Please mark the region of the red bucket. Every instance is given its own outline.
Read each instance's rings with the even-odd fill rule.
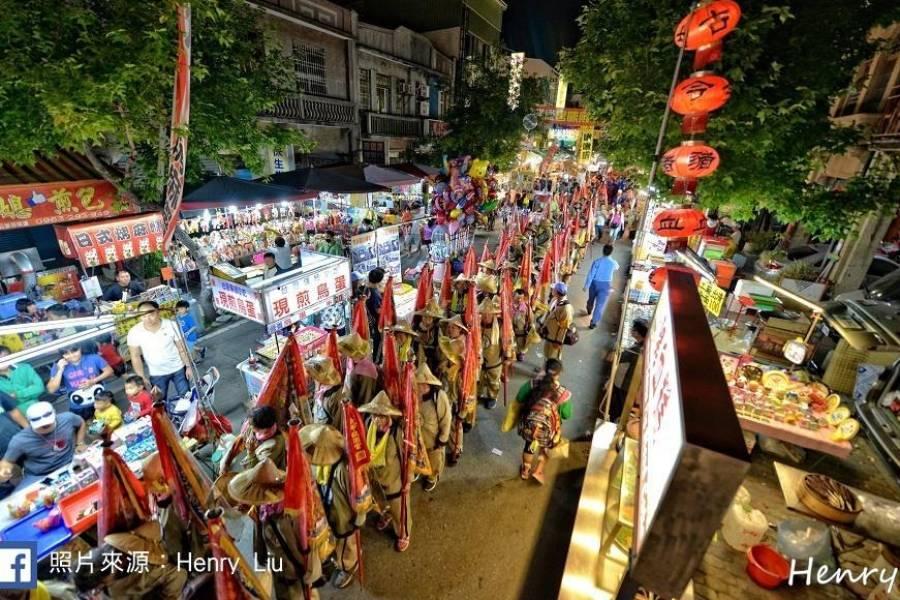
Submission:
[[[746,570],[751,579],[758,585],[767,589],[774,589],[780,586],[787,580],[790,573],[789,563],[784,557],[770,546],[765,544],[759,544],[750,548],[747,553],[748,562]]]

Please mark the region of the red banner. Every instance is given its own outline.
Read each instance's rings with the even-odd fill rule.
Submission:
[[[182,201],[187,154],[187,136],[185,130],[188,126],[190,107],[191,21],[191,10],[189,5],[177,4],[178,28],[178,39],[177,60],[173,93],[173,105],[168,176],[165,189],[165,195],[163,212],[166,225],[164,237],[165,242],[171,239],[179,219],[179,209]]]
[[[84,267],[92,267],[151,253],[162,248],[163,225],[162,214],[154,212],[124,218],[108,220],[97,223],[87,223],[63,226],[54,226],[63,256],[78,259]]]
[[[105,180],[84,180],[72,182],[57,182],[28,185],[12,185],[0,186],[0,230],[6,230],[75,221],[106,218],[124,213],[135,212],[135,207],[119,199],[113,185]]]

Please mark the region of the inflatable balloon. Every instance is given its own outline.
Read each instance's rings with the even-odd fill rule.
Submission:
[[[450,235],[453,235],[457,233],[460,227],[460,222],[455,220],[450,222],[448,228]]]
[[[454,209],[450,211],[450,218],[454,220],[458,219],[462,212],[459,208],[454,208]]]

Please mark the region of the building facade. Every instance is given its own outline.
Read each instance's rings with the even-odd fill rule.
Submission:
[[[437,50],[428,38],[405,27],[390,29],[360,22],[358,29],[358,72],[357,79],[362,140],[362,162],[377,164],[391,164],[405,161],[406,153],[418,139],[441,137],[447,131],[443,119],[452,97],[454,61]]]

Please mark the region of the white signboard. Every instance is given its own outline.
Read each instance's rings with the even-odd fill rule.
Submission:
[[[232,313],[259,323],[266,324],[258,292],[248,287],[216,277],[211,276],[210,280],[212,288],[214,306],[219,310]]]
[[[399,281],[401,276],[400,231],[399,226],[390,226],[380,228],[376,230],[376,237],[378,265],[384,269],[387,275],[394,275],[395,281]]]
[[[351,252],[352,270],[356,274],[364,281],[370,271],[378,266],[378,260],[376,252],[376,240],[375,231],[356,235],[351,238]]]
[[[282,285],[268,289],[263,294],[264,309],[268,324],[279,322],[290,324],[320,311],[328,306],[349,299],[351,295],[350,262],[345,259],[336,264],[286,282]]]
[[[640,465],[640,481],[636,522],[634,530],[634,551],[639,551],[679,461],[685,442],[682,408],[682,400],[679,396],[679,388],[669,291],[667,284],[660,298],[646,341],[642,409]]]

